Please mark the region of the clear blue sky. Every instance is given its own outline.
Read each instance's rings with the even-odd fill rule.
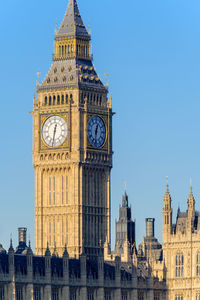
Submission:
[[[92,31],[94,63],[100,77],[104,80],[104,73],[108,71],[110,91],[113,95],[113,108],[116,113],[113,126],[114,138],[114,167],[112,173],[112,235],[114,241],[114,221],[118,216],[118,208],[124,188],[124,181],[127,181],[127,190],[132,208],[133,218],[136,218],[137,242],[141,241],[144,234],[144,217],[156,217],[156,235],[162,241],[162,202],[165,189],[166,176],[168,175],[175,214],[179,203],[182,209],[185,209],[189,192],[189,178],[193,178],[193,188],[198,210],[200,197],[200,26],[200,0],[175,0],[143,0],[111,1],[78,0],[79,6],[85,25],[90,24]],[[34,236],[34,177],[32,165],[32,118],[29,113],[32,109],[32,100],[36,82],[36,73],[40,71],[42,80],[50,68],[53,46],[53,39],[56,22],[61,23],[67,6],[67,0],[54,1],[50,0],[14,0],[2,2],[0,12],[0,31],[1,41],[0,54],[1,116],[0,120],[1,146],[0,199],[1,203],[0,222],[0,240],[7,249],[11,231],[16,246],[17,226],[28,226],[33,244]]]

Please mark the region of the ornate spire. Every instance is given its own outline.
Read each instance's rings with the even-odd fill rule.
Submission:
[[[166,203],[167,202],[171,204],[171,196],[169,190],[168,177],[166,177],[167,181],[166,186],[166,191],[164,197],[164,202]]]
[[[187,203],[188,203],[188,210],[191,209],[189,210],[194,210],[195,208],[195,199],[193,195],[192,184],[192,179],[190,179],[190,192]]]
[[[85,26],[82,20],[76,0],[69,0],[68,7],[62,23],[57,33],[56,34],[55,38],[61,38],[70,36],[75,37],[85,38],[90,40],[90,36],[87,31]]]
[[[8,252],[11,253],[9,252],[14,252],[13,244],[12,241],[12,237],[10,240],[10,246]]]

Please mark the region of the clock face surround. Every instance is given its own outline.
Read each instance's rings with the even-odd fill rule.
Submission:
[[[96,148],[99,148],[103,146],[105,142],[106,138],[106,128],[103,120],[98,116],[94,116],[90,118],[88,122],[88,138],[91,145]]]
[[[63,144],[67,137],[67,125],[66,121],[60,116],[56,115],[50,117],[45,121],[42,129],[42,133],[43,139],[48,146],[51,147],[58,147]]]

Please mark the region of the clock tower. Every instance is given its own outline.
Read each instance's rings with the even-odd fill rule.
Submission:
[[[112,110],[111,103],[107,97],[108,91],[99,78],[92,63],[92,55],[90,51],[90,36],[87,31],[80,15],[76,0],[69,0],[68,8],[60,28],[55,36],[55,48],[53,56],[53,62],[47,75],[42,84],[37,86],[37,99],[34,99],[33,114],[33,164],[35,172],[35,232],[36,254],[43,255],[48,244],[52,253],[56,247],[59,256],[63,254],[66,244],[70,257],[78,257],[83,251],[92,256],[98,254],[100,249],[106,240],[110,243],[110,174],[112,166]]]

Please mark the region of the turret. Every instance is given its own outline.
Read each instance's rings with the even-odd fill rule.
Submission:
[[[190,189],[190,193],[187,201],[188,209],[188,229],[191,231],[189,232],[193,232],[194,228],[195,211],[195,199],[193,195],[192,186],[192,185],[191,183]]]
[[[119,209],[119,219],[116,223],[116,246],[115,250],[117,255],[121,255],[123,252],[123,246],[125,241],[127,240],[131,246],[135,243],[135,223],[132,219],[131,214],[131,208],[129,205],[128,200],[128,196],[126,192],[126,190],[122,198],[122,204]]]
[[[164,201],[163,212],[163,241],[165,241],[165,240],[170,233],[171,235],[172,225],[172,212],[171,201],[172,203],[171,196],[169,190],[168,181],[166,187],[166,191],[165,193],[163,203]]]

